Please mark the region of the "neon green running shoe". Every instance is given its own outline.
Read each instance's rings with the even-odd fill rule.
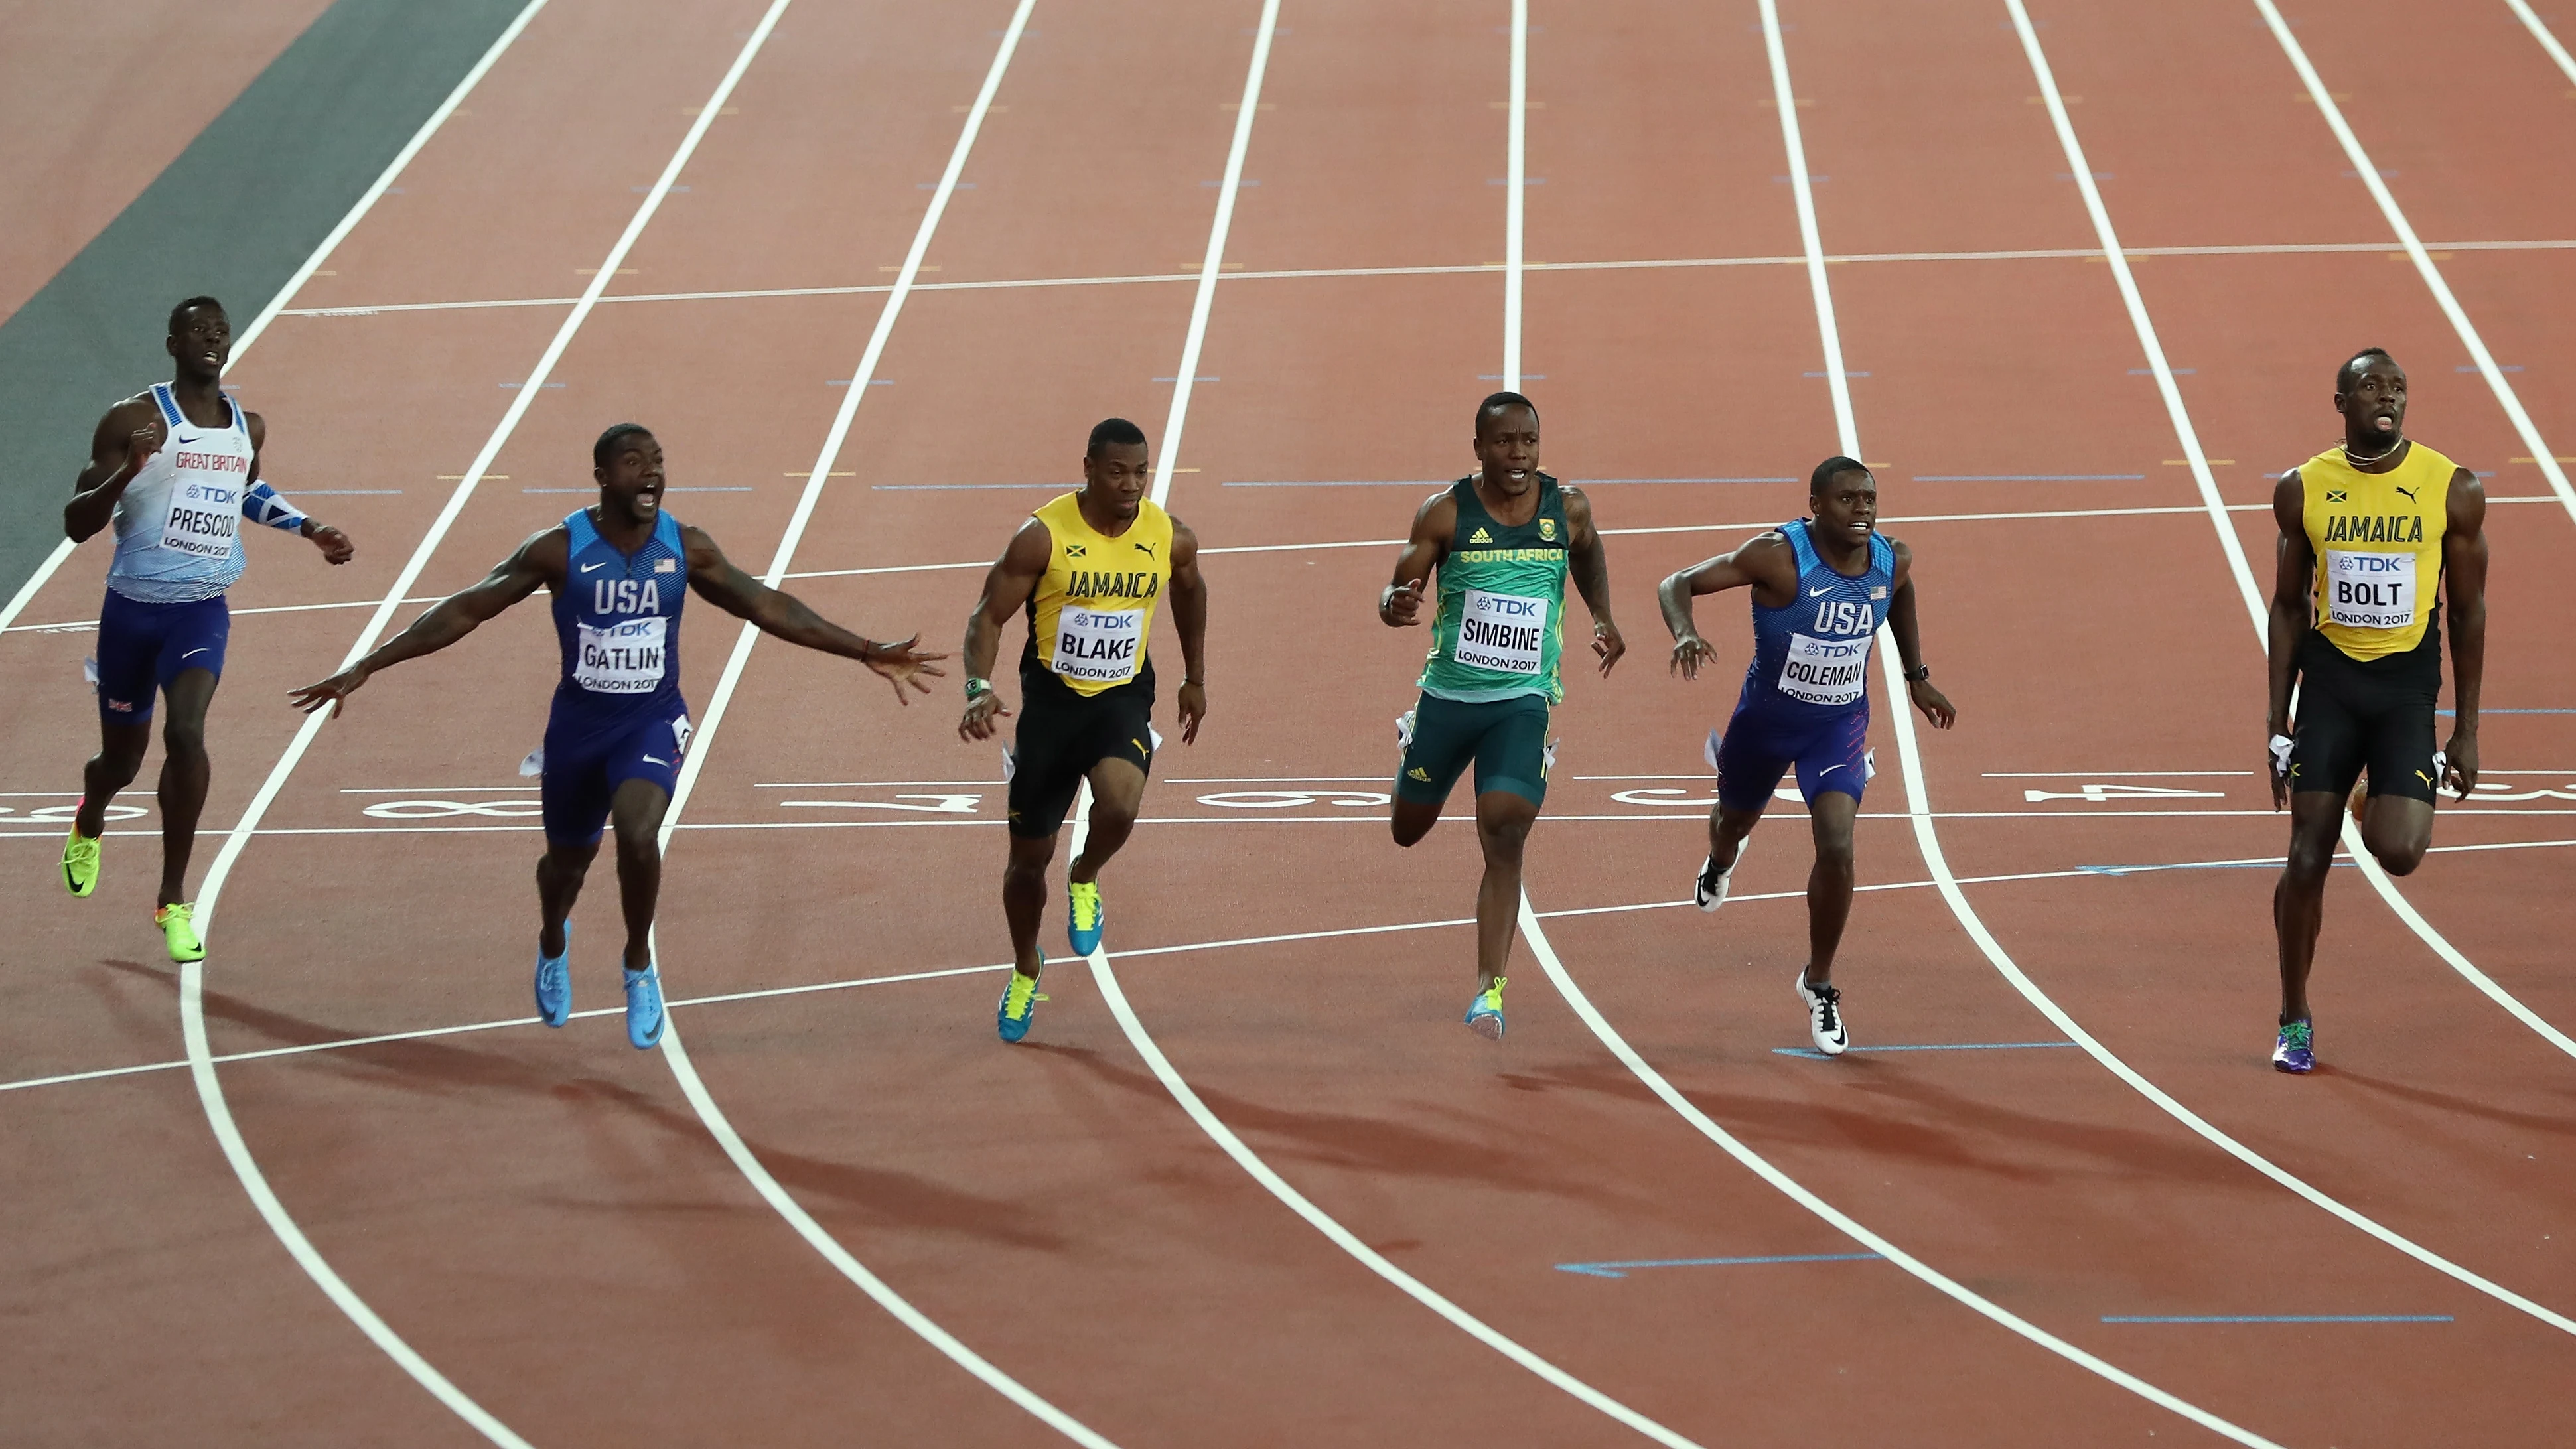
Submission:
[[[1047,1000],[1047,996],[1037,990],[1038,978],[1021,974],[1015,969],[1010,973],[997,1013],[998,1033],[1003,1041],[1013,1043],[1021,1041],[1028,1032],[1037,1002]]]
[[[75,825],[68,835],[62,857],[63,881],[74,897],[85,898],[92,894],[99,874],[101,845],[99,838],[82,836]]]
[[[1087,957],[1099,948],[1105,916],[1097,882],[1080,883],[1068,881],[1068,935],[1072,951],[1078,956]]]
[[[176,903],[156,909],[154,919],[164,932],[170,957],[173,962],[183,964],[202,960],[206,952],[193,926],[193,903]]]
[[[1502,1001],[1507,978],[1498,976],[1473,999],[1464,1019],[1466,1024],[1479,1035],[1496,1042],[1501,1041],[1506,1030]]]

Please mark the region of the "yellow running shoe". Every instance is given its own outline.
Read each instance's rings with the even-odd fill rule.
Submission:
[[[183,964],[202,960],[206,952],[193,926],[193,903],[176,903],[156,909],[154,920],[164,931],[170,957],[173,962]]]
[[[1505,1025],[1502,998],[1507,978],[1498,976],[1472,1000],[1464,1021],[1471,1029],[1489,1040],[1499,1042],[1504,1037]]]
[[[1010,974],[997,1013],[998,1033],[1003,1041],[1015,1043],[1024,1038],[1033,1018],[1035,1004],[1050,998],[1037,990],[1038,978],[1021,974],[1014,969]]]
[[[1097,882],[1072,882],[1068,881],[1068,936],[1072,951],[1078,956],[1087,957],[1099,948],[1104,922],[1104,911]]]
[[[68,835],[62,857],[63,880],[70,894],[84,899],[93,893],[100,867],[101,844],[99,838],[82,836],[75,825]]]

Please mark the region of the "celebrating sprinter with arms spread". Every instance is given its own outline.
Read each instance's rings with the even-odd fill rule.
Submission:
[[[442,601],[347,670],[293,692],[294,702],[308,712],[329,703],[336,718],[346,699],[380,669],[445,648],[542,587],[551,590],[563,664],[541,751],[541,802],[547,845],[536,872],[542,919],[533,994],[542,1021],[560,1028],[572,1014],[567,922],[606,825],[613,822],[627,938],[624,953],[627,1030],[634,1047],[648,1049],[661,1040],[665,1013],[649,940],[662,870],[657,837],[692,729],[679,691],[678,630],[686,591],[791,643],[857,660],[889,681],[900,704],[907,686],[924,693],[938,655],[864,639],[821,618],[797,598],[761,585],[726,558],[709,535],[661,512],[665,475],[662,450],[648,430],[627,422],[604,431],[592,450],[600,501],[528,539],[482,581]]]
[[[1084,486],[1039,508],[1022,524],[993,568],[967,625],[964,646],[967,703],[959,728],[960,739],[990,740],[1007,710],[990,681],[1003,628],[1014,612],[1025,612],[1030,633],[1019,666],[1023,702],[1008,771],[1008,853],[1002,899],[1016,962],[996,1014],[1002,1040],[1020,1042],[1030,1028],[1044,956],[1037,943],[1056,836],[1083,782],[1094,792],[1085,845],[1068,867],[1068,941],[1077,956],[1098,950],[1105,918],[1097,877],[1133,828],[1158,738],[1149,722],[1156,680],[1146,645],[1156,601],[1168,590],[1186,669],[1175,701],[1185,743],[1193,743],[1204,715],[1206,586],[1197,566],[1196,534],[1147,498],[1151,475],[1146,439],[1133,422],[1112,417],[1092,429],[1082,464]]]
[[[1397,722],[1401,755],[1390,819],[1395,843],[1408,848],[1428,835],[1460,773],[1474,763],[1476,822],[1485,863],[1478,898],[1478,984],[1464,1022],[1487,1040],[1502,1040],[1504,969],[1516,931],[1525,839],[1543,804],[1554,747],[1548,739],[1551,709],[1564,698],[1559,674],[1565,584],[1570,573],[1592,617],[1594,650],[1605,676],[1626,651],[1610,608],[1606,557],[1585,495],[1539,470],[1540,432],[1536,407],[1520,394],[1501,391],[1478,405],[1473,445],[1482,468],[1424,502],[1378,607],[1381,621],[1393,627],[1416,626],[1426,583],[1436,570],[1438,597],[1420,701]]]
[[[2313,1025],[2305,988],[2321,924],[2323,891],[2348,795],[2367,767],[2368,797],[2361,826],[2364,845],[2392,877],[2412,873],[2429,845],[2438,786],[2448,784],[2464,800],[2477,781],[2488,549],[2482,533],[2486,501],[2475,473],[2403,435],[2407,376],[2383,349],[2355,354],[2338,370],[2334,403],[2344,422],[2344,442],[2282,476],[2275,490],[2278,570],[2269,623],[2269,763],[2275,809],[2288,802],[2293,835],[2274,901],[2283,1002],[2272,1062],[2281,1071],[2302,1075],[2314,1067]],[[2445,600],[2452,636],[2456,723],[2445,752],[2434,749],[2436,707],[2441,683],[2441,641],[2430,604],[2437,587]],[[2294,729],[2291,708],[2293,683],[2300,689]]]
[[[100,618],[97,659],[102,748],[85,766],[82,798],[62,858],[63,881],[74,896],[88,897],[97,882],[106,809],[137,774],[147,748],[156,689],[168,705],[158,799],[163,818],[163,869],[155,918],[174,962],[203,958],[184,881],[210,777],[203,725],[224,664],[230,620],[225,594],[246,567],[237,524],[242,517],[310,539],[335,566],[355,554],[347,536],[300,513],[260,479],[265,420],[241,409],[219,389],[233,334],[220,302],[200,295],[180,302],[170,315],[165,346],[175,363],[173,380],[111,407],[94,430],[93,455],[63,513],[67,536],[79,543],[113,523],[115,548]]]
[[[1707,754],[1718,775],[1709,854],[1695,883],[1695,899],[1704,912],[1720,907],[1751,833],[1792,764],[1810,812],[1816,856],[1807,888],[1810,952],[1796,982],[1817,1051],[1838,1056],[1849,1044],[1831,971],[1850,910],[1854,881],[1853,827],[1869,774],[1867,669],[1877,628],[1886,624],[1894,636],[1912,702],[1938,728],[1949,729],[1957,713],[1922,665],[1909,549],[1875,531],[1877,496],[1874,478],[1861,462],[1836,456],[1818,465],[1811,477],[1811,518],[1793,521],[1664,580],[1658,591],[1664,618],[1675,639],[1671,666],[1691,680],[1717,653],[1694,629],[1691,598],[1739,587],[1750,588],[1755,646],[1734,714],[1721,736],[1712,731]]]

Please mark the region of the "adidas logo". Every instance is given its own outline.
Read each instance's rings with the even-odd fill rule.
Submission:
[[[1486,529],[1479,526],[1470,537],[1469,542],[1473,544],[1489,544],[1492,540]]]
[[[1431,778],[1424,767],[1417,766],[1407,771],[1407,777],[1426,783],[1431,783]]]

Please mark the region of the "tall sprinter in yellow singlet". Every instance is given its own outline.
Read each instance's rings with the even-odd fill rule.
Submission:
[[[1001,1039],[1017,1043],[1029,1029],[1045,958],[1037,943],[1057,833],[1085,779],[1094,792],[1086,845],[1068,866],[1068,939],[1075,956],[1088,956],[1100,946],[1105,914],[1098,885],[1099,871],[1126,841],[1137,814],[1158,738],[1149,722],[1156,680],[1146,644],[1157,603],[1168,593],[1184,657],[1185,679],[1176,693],[1183,740],[1193,744],[1204,714],[1206,592],[1193,531],[1147,498],[1152,473],[1145,436],[1131,421],[1112,417],[1092,429],[1082,466],[1085,485],[1035,510],[991,570],[965,634],[967,704],[959,729],[961,739],[990,739],[1007,709],[990,680],[1003,628],[1014,612],[1025,613],[1030,628],[1019,669],[1023,701],[1014,748],[1007,752],[1009,852],[1002,897],[1016,960],[996,1014]]]
[[[2293,832],[2274,904],[2283,997],[2273,1061],[2280,1071],[2303,1075],[2314,1067],[2314,1033],[2306,986],[2321,926],[2323,890],[2348,797],[2366,769],[2369,795],[2360,819],[2365,846],[2392,877],[2412,873],[2429,847],[2437,789],[2445,784],[2464,800],[2476,783],[2485,622],[2485,496],[2475,473],[2404,435],[2408,376],[2382,348],[2357,352],[2338,370],[2334,403],[2344,422],[2344,441],[2282,476],[2276,487],[2277,575],[2269,622],[2269,770],[2275,807],[2290,805]],[[2441,682],[2441,635],[2432,610],[2437,594],[2443,599],[2452,637],[2456,724],[2445,749],[2435,749],[2435,717]]]

